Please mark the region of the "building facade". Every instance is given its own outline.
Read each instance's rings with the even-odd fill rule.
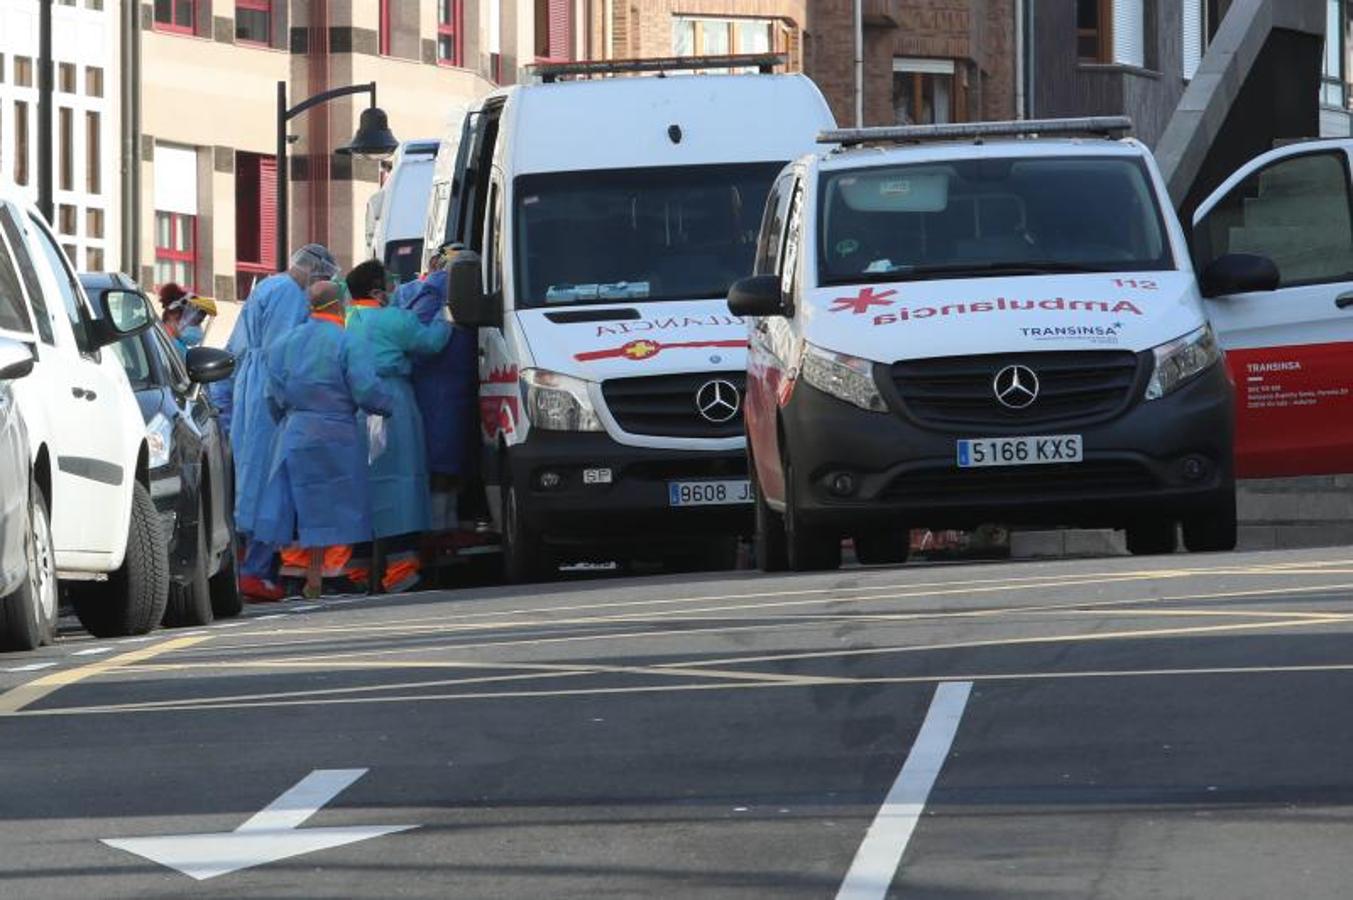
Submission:
[[[80,270],[100,271],[119,267],[120,153],[121,131],[119,117],[120,74],[116,4],[96,0],[64,0],[53,8],[53,225],[71,261]],[[38,4],[33,0],[0,0],[0,181],[16,185],[32,200],[37,200],[38,126]]]

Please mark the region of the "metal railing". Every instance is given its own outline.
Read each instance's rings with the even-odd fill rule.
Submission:
[[[817,143],[836,144],[846,147],[870,144],[981,140],[988,138],[1011,137],[1033,138],[1056,136],[1085,136],[1115,139],[1130,133],[1133,128],[1132,119],[1122,116],[943,124],[914,126],[893,126],[823,131],[818,136]]]

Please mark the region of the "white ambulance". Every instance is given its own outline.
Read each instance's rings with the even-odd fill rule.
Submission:
[[[436,232],[467,247],[451,274],[451,314],[460,325],[479,327],[484,478],[511,580],[546,578],[561,560],[659,558],[690,566],[732,566],[738,536],[750,532],[751,519],[742,418],[747,326],[724,305],[728,286],[750,271],[767,191],[784,164],[812,149],[817,132],[834,124],[821,92],[804,76],[769,74],[778,57],[707,58],[570,64],[537,68],[542,83],[501,89],[470,113],[457,140],[455,173]],[[670,74],[684,69],[741,70],[749,67],[763,74]]]
[[[1236,544],[1233,383],[1223,362],[1222,345],[1254,326],[1246,340],[1266,345],[1274,336],[1253,311],[1265,307],[1277,321],[1287,314],[1264,299],[1281,279],[1258,228],[1236,238],[1231,227],[1265,179],[1221,205],[1230,210],[1199,282],[1188,245],[1149,150],[1134,140],[1113,139],[1131,126],[1124,118],[839,131],[821,136],[832,146],[789,165],[771,189],[754,274],[730,291],[729,312],[751,320],[746,416],[756,504],[758,557],[763,568],[823,569],[840,565],[842,537],[851,537],[862,563],[905,560],[910,527],[969,528],[984,523],[1125,528],[1132,553],[1174,551],[1179,529],[1189,550],[1227,550]],[[1302,382],[1298,374],[1263,368],[1263,383]],[[1347,156],[1325,150],[1336,180],[1347,177]],[[1350,272],[1346,224],[1343,250],[1335,264]],[[1221,338],[1210,323],[1203,294],[1214,308]]]
[[[420,273],[424,254],[424,229],[432,189],[435,163],[439,147],[438,140],[415,140],[401,144],[392,162],[391,168],[380,190],[369,199],[366,212],[366,241],[372,258],[380,259],[401,283],[415,278]]]

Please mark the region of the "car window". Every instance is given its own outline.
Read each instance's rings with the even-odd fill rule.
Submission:
[[[790,198],[793,193],[794,173],[787,173],[777,180],[767,201],[759,238],[754,274],[775,274],[779,272],[778,265]]]
[[[36,328],[40,339],[44,344],[54,345],[54,337],[50,316],[32,260],[26,248],[16,220],[13,217],[8,207],[0,205],[0,228],[9,242],[10,248],[27,292],[36,320]]]
[[[1342,152],[1309,154],[1282,159],[1253,173],[1228,193],[1199,225],[1194,235],[1200,271],[1218,257],[1233,253],[1255,254],[1269,257],[1278,266],[1282,287],[1353,280],[1353,217],[1346,156]]]
[[[83,306],[77,280],[63,254],[44,226],[34,217],[32,223],[38,238],[37,242],[55,278],[62,301],[78,344],[83,354],[93,356],[98,355],[88,349],[87,324],[88,315]]]
[[[137,391],[149,389],[156,387],[155,373],[141,336],[133,336],[122,340],[112,345],[113,352],[125,371],[132,388]]]
[[[22,292],[15,262],[4,241],[0,239],[0,329],[26,333],[31,332],[31,322]]]
[[[158,361],[171,386],[180,392],[186,391],[190,384],[186,368],[177,350],[159,327],[152,327],[148,332],[158,357]]]

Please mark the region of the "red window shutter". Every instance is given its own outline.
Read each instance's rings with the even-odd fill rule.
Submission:
[[[571,10],[572,0],[548,0],[549,23],[548,27],[549,41],[549,58],[556,60],[566,60],[571,58]]]
[[[260,157],[259,162],[259,244],[260,250],[258,262],[270,264],[276,257],[277,200],[276,196],[277,174],[277,161],[275,157]]]

